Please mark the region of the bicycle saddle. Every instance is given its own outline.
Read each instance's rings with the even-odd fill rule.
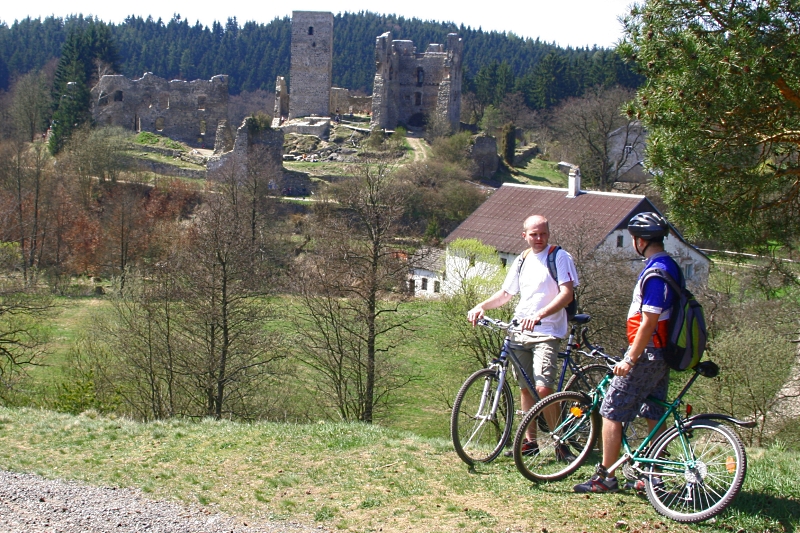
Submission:
[[[575,323],[578,324],[585,324],[589,322],[591,318],[591,316],[587,314],[576,314],[570,321]]]
[[[711,361],[704,361],[696,365],[695,370],[696,372],[705,377],[712,378],[717,376],[719,372],[719,368],[718,365]]]

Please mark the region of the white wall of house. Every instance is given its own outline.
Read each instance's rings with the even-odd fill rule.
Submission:
[[[410,283],[414,283],[414,293],[416,296],[430,298],[437,298],[442,295],[443,281],[443,277],[441,273],[431,271],[424,269],[414,269],[411,274]]]
[[[675,259],[681,267],[687,282],[692,285],[706,285],[708,280],[710,261],[706,256],[693,247],[686,244],[673,233],[664,240],[665,250]],[[617,252],[629,253],[633,262],[632,268],[637,271],[641,269],[641,259],[634,251],[631,242],[631,236],[627,229],[613,231],[598,248],[612,253]]]

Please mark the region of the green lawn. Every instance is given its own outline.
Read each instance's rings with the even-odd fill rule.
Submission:
[[[551,162],[536,158],[531,158],[524,168],[514,168],[511,175],[507,175],[507,178],[502,181],[513,181],[524,184],[558,187],[566,187],[568,182],[568,177],[557,169],[557,163]]]
[[[749,450],[749,471],[742,492],[729,509],[712,521],[693,526],[675,523],[655,513],[646,498],[631,492],[581,496],[572,493],[572,484],[591,475],[593,455],[579,472],[562,482],[532,485],[518,474],[511,460],[504,457],[470,471],[458,460],[447,439],[422,438],[415,434],[372,425],[335,423],[295,424],[176,420],[146,423],[98,416],[90,411],[78,417],[41,410],[0,408],[0,469],[35,473],[48,478],[79,480],[95,485],[139,488],[155,498],[198,504],[252,521],[261,519],[286,520],[343,531],[472,532],[534,532],[569,533],[582,531],[701,532],[795,532],[800,525],[800,465],[796,454],[777,448]]]

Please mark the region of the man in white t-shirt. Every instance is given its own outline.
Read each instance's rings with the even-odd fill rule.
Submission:
[[[558,283],[551,275],[547,265],[549,233],[548,220],[539,214],[526,218],[523,224],[523,237],[530,247],[512,263],[501,289],[469,311],[468,319],[473,325],[483,316],[485,311],[503,306],[519,292],[520,298],[514,317],[520,324],[521,331],[512,335],[512,349],[521,362],[523,370],[535,384],[537,394],[542,398],[554,392],[558,375],[558,355],[560,340],[567,336],[568,324],[565,308],[573,299],[573,290],[578,284],[577,272],[571,256],[564,249],[556,252],[556,267]],[[534,404],[535,397],[525,388],[523,376],[518,376],[521,390],[521,407],[527,412]],[[526,453],[536,453],[538,449],[535,433],[536,427],[531,427],[522,451]],[[558,451],[567,459],[568,447]]]

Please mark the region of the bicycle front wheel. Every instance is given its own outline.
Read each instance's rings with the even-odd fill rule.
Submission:
[[[593,446],[600,431],[601,423],[599,414],[592,410],[592,402],[588,396],[579,392],[566,391],[548,396],[536,404],[524,417],[516,434],[514,444],[514,458],[516,466],[523,476],[532,481],[556,481],[566,477],[577,469],[585,461]]]
[[[687,425],[679,432],[675,427],[663,435],[654,446],[648,457],[661,461],[647,467],[646,488],[647,497],[657,512],[675,521],[689,523],[704,521],[720,513],[733,501],[742,486],[746,472],[746,454],[742,442],[732,430],[715,420],[697,420]]]
[[[455,451],[462,460],[469,465],[479,462],[488,463],[495,459],[501,452],[510,435],[514,413],[513,396],[507,381],[500,387],[498,372],[489,368],[476,371],[463,384],[456,397],[451,416],[451,435]]]

